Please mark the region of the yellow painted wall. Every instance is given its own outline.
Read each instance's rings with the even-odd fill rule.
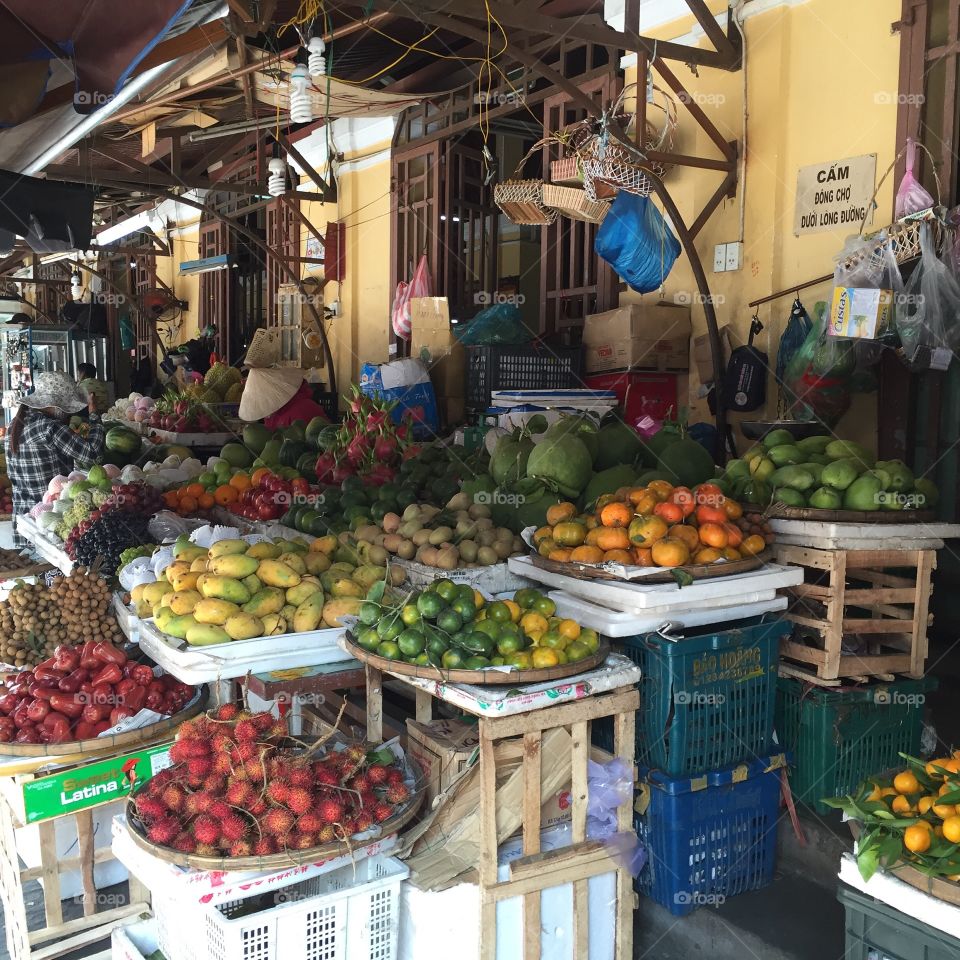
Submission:
[[[833,231],[796,237],[793,230],[797,169],[805,165],[876,152],[878,181],[896,154],[895,129],[900,37],[891,34],[890,24],[899,18],[900,0],[811,0],[794,6],[776,8],[745,20],[749,117],[746,154],[744,262],[739,272],[712,273],[714,244],[738,240],[740,195],[722,203],[695,241],[707,272],[720,323],[732,322],[744,341],[750,324],[748,301],[833,271],[833,258],[853,230],[844,225]],[[743,74],[700,68],[698,78],[680,64],[672,67],[700,106],[728,140],[743,140]],[[720,174],[693,168],[674,168],[664,181],[688,224],[720,183]],[[858,396],[837,431],[875,447],[875,395]],[[756,342],[775,365],[778,342],[792,305],[789,297],[758,308],[765,329]],[[680,104],[680,128],[673,147],[678,153],[720,154]],[[667,300],[696,291],[687,259],[681,255],[665,285]],[[705,401],[695,399],[700,383],[692,367],[684,393],[691,408],[691,419],[709,419]],[[893,184],[889,177],[878,197],[874,229],[891,220]],[[681,36],[693,26],[693,17],[661,29],[657,35],[664,39]],[[811,313],[815,301],[829,297],[830,283],[803,292],[801,296]],[[694,337],[706,331],[702,307],[693,306]],[[776,383],[769,377],[767,415],[776,415]],[[629,68],[626,82],[635,80],[636,68]],[[710,2],[716,12],[727,4]]]

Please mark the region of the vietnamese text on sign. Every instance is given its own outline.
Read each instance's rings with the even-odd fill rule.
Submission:
[[[842,229],[859,229],[862,222],[872,223],[873,211],[872,203],[876,171],[876,155],[872,154],[799,168],[795,209],[795,235]]]

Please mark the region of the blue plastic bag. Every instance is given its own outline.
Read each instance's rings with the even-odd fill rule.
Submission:
[[[524,324],[520,311],[514,304],[498,303],[479,312],[469,323],[459,325],[453,329],[462,345],[515,345],[528,343],[534,337]]]
[[[648,198],[622,191],[615,198],[609,211],[598,231],[595,241],[595,252],[612,267],[621,278],[635,291],[645,293],[658,289],[669,273],[680,252],[680,244],[653,203]]]

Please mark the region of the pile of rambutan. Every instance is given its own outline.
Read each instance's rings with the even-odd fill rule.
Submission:
[[[172,764],[153,777],[132,797],[137,819],[150,842],[185,853],[213,857],[246,857],[307,850],[336,841],[344,841],[392,818],[411,796],[398,763],[378,762],[385,758],[356,745],[317,756],[291,745],[286,722],[267,713],[250,713],[231,703],[182,724],[170,752]]]

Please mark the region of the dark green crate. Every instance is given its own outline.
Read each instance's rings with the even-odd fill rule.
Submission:
[[[794,756],[790,773],[790,786],[795,798],[825,814],[831,809],[822,802],[823,798],[845,795],[855,790],[867,777],[904,764],[899,753],[919,754],[924,697],[937,685],[933,678],[918,680],[907,679],[841,691],[811,686],[793,678],[779,677],[777,684],[775,726],[780,745]]]
[[[843,960],[871,960],[875,957],[885,960],[956,960],[960,955],[960,940],[951,936],[845,885],[841,885],[838,891],[838,898],[845,908],[845,951]]]

